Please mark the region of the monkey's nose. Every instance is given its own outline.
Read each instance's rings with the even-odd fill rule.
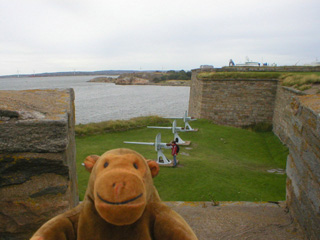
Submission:
[[[114,182],[112,186],[114,190],[114,194],[117,198],[121,193],[126,184],[124,183],[126,182]]]

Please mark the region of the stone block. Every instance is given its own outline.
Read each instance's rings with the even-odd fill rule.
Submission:
[[[307,239],[313,240],[317,240],[319,235],[320,235],[320,228],[319,221],[320,223],[320,218],[319,214],[315,214],[314,210],[309,207],[309,204],[308,199],[304,193],[303,191],[301,195],[298,199],[294,194],[291,194],[290,184],[290,180],[288,181],[287,182],[287,203],[289,210],[290,214],[299,224],[307,236]]]
[[[307,185],[305,187],[305,191],[306,195],[310,202],[311,207],[316,214],[320,216],[320,186],[319,182],[315,181],[314,182],[314,177],[310,175],[306,175],[308,176],[304,176],[307,178],[306,183],[307,181]]]
[[[291,155],[289,155],[287,159],[287,169],[286,167],[287,180],[290,180],[290,191],[288,191],[288,183],[287,186],[287,195],[290,195],[290,197],[293,193],[298,199],[300,195],[300,189],[299,187],[301,183],[301,178],[300,171],[298,171],[298,169]]]
[[[320,164],[320,160],[314,152],[310,147],[311,146],[306,145],[306,149],[301,153],[301,162],[309,168],[309,172],[310,171],[308,175],[311,174],[313,177],[315,182],[320,183],[320,167],[319,169]]]
[[[69,122],[73,121],[69,117],[74,115],[73,110],[74,93],[72,89],[66,90],[54,89],[56,90],[37,90],[15,91],[0,91],[0,116],[2,120],[0,123],[0,152],[60,152],[66,149],[69,143],[68,134]]]
[[[303,137],[307,143],[312,149],[316,155],[320,158],[320,135],[316,134],[318,133],[309,128],[305,128],[305,130],[303,132]]]

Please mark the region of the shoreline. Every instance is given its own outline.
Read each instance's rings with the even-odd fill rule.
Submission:
[[[86,82],[97,83],[113,83],[117,85],[144,85],[163,86],[190,86],[191,84],[191,80],[167,80],[155,83],[156,82],[151,82],[147,79],[143,79],[131,80],[121,79],[113,77],[96,77],[98,78],[94,78]]]

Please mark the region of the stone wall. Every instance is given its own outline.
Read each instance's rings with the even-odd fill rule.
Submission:
[[[75,165],[74,110],[74,93],[72,89],[65,90],[38,90],[16,91],[0,91],[0,213],[0,232],[1,240],[22,239],[28,239],[39,226],[52,217],[78,204],[77,182]]]
[[[287,204],[290,210],[291,215],[296,219],[307,235],[309,239],[319,239],[320,233],[320,148],[320,95],[304,95],[299,92],[282,87],[279,87],[277,94],[276,106],[274,117],[274,132],[289,148],[289,155],[287,159],[287,166],[286,170],[287,174]]]
[[[289,88],[280,86],[276,80],[221,79],[217,80],[213,79],[202,79],[198,77],[199,73],[204,71],[208,72],[215,71],[217,72],[226,70],[231,71],[237,69],[237,71],[257,71],[257,67],[253,67],[242,69],[231,67],[220,69],[197,69],[192,71],[192,82],[190,90],[189,113],[193,117],[209,119],[218,124],[229,125],[240,127],[261,122],[265,122],[272,123],[274,132],[289,149],[289,154],[287,160],[287,202],[291,215],[303,228],[309,239],[319,239],[320,233],[320,131],[320,95],[307,95],[299,91]],[[295,69],[276,68],[275,71],[308,71],[320,71],[320,68],[311,67],[311,70],[308,68],[293,68]],[[271,70],[270,68],[259,68],[260,71]]]
[[[285,87],[283,87],[279,86],[277,90],[274,112],[273,123],[273,131],[280,139],[283,143],[288,144],[288,141],[290,141],[290,137],[293,133],[290,130],[293,122],[292,121],[292,106],[291,106],[293,97],[294,98],[295,97],[306,95],[302,92],[291,88]]]
[[[214,123],[239,127],[249,126],[259,123],[272,123],[275,98],[278,80],[262,79],[235,79],[211,80],[198,79],[197,76],[200,70],[193,70],[192,75],[192,81],[190,90],[189,107],[189,115],[199,118],[211,119]]]
[[[203,85],[203,81],[198,80],[197,77],[198,70],[193,70],[192,73],[190,89],[189,100],[189,109],[188,111],[193,117],[200,118],[201,114],[202,104],[202,97]]]

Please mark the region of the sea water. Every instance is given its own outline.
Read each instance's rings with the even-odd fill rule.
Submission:
[[[116,85],[112,83],[96,83],[87,81],[99,76],[65,76],[63,77],[31,77],[9,78],[0,78],[0,90],[16,90],[39,89],[66,88],[73,88],[75,92],[76,124],[83,124],[91,122],[98,122],[110,120],[125,119],[141,116],[156,115],[164,117],[182,117],[188,108],[190,87],[141,85]]]

